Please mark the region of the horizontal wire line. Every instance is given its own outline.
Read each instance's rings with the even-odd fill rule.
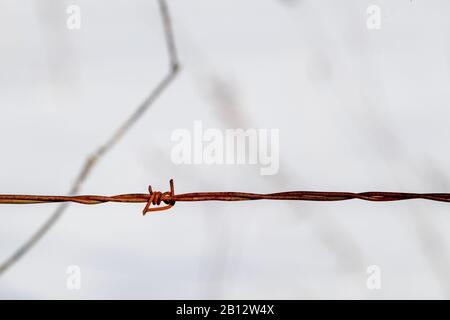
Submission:
[[[144,213],[151,211],[156,211],[168,209],[178,202],[224,201],[276,200],[317,201],[339,201],[355,199],[379,202],[385,202],[418,199],[422,199],[443,202],[450,202],[450,193],[416,193],[394,192],[364,192],[360,193],[346,192],[304,191],[293,191],[263,194],[256,193],[236,192],[199,192],[179,194],[174,194],[173,180],[170,180],[170,191],[162,193],[158,191],[153,192],[150,185],[148,194],[138,193],[125,194],[112,196],[87,195],[69,196],[24,195],[0,195],[0,204],[30,204],[60,202],[73,202],[81,204],[91,205],[109,202],[128,203],[147,203]],[[164,202],[167,207],[151,207],[151,205],[157,206]]]

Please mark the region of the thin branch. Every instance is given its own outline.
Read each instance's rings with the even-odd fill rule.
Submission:
[[[152,91],[149,95],[138,107],[127,120],[123,122],[116,132],[89,157],[80,171],[77,178],[69,191],[69,195],[73,195],[78,193],[82,185],[100,159],[104,155],[121,140],[121,139],[152,105],[155,101],[174,79],[179,71],[179,62],[177,56],[169,11],[167,5],[166,0],[158,0],[163,24],[164,36],[168,53],[170,66],[169,72]],[[51,228],[59,219],[68,207],[68,203],[62,203],[54,212],[34,234],[17,250],[4,262],[0,266],[0,275],[4,274],[7,270],[29,251]]]

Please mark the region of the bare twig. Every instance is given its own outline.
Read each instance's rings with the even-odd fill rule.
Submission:
[[[31,195],[0,195],[0,204],[30,204],[60,202],[72,202],[89,205],[98,204],[108,202],[131,203],[148,203],[143,211],[144,216],[147,212],[166,210],[174,206],[176,202],[230,201],[269,200],[288,200],[311,201],[339,201],[355,199],[378,202],[385,202],[418,199],[422,199],[441,202],[450,202],[450,193],[415,193],[393,192],[365,192],[361,193],[343,192],[303,191],[293,191],[263,194],[240,192],[199,192],[180,194],[175,194],[174,189],[173,178],[170,181],[170,191],[162,193],[158,191],[154,192],[150,185],[148,194],[137,193],[112,196],[84,195],[76,196],[53,196]],[[151,205],[159,205],[164,202],[166,206],[155,207],[151,208]]]
[[[160,95],[168,86],[176,76],[179,70],[179,66],[169,12],[167,5],[166,0],[159,0],[160,13],[162,18],[165,38],[170,64],[169,72],[152,91],[149,95],[138,107],[127,120],[123,122],[116,132],[89,157],[80,171],[78,176],[68,194],[73,195],[79,192],[80,188],[95,166],[100,158],[106,154],[111,148],[119,142],[124,135],[143,115],[153,104]],[[62,203],[55,211],[33,235],[15,252],[4,262],[0,266],[0,276],[6,271],[23,256],[45,235],[64,213],[68,206],[68,203]]]

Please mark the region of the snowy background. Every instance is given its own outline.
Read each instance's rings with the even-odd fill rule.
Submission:
[[[145,192],[149,183],[156,190],[167,191],[169,178],[174,178],[176,192],[213,191],[244,191],[265,193],[290,190],[450,192],[449,144],[450,90],[450,2],[445,0],[345,1],[321,0],[243,0],[168,0],[182,69],[176,80],[130,132],[100,162],[81,190],[83,194],[113,194]],[[145,299],[249,298],[254,299],[345,298],[450,298],[450,205],[419,200],[380,204],[354,200],[334,203],[295,202],[179,203],[170,211],[141,217],[142,205],[107,204],[96,206],[72,205],[60,221],[32,251],[0,277],[0,299],[84,298]],[[168,61],[157,0],[105,1],[0,0],[0,193],[66,194],[87,156],[105,141],[168,71]],[[209,128],[253,128],[280,129],[280,169],[277,176],[261,176],[257,165],[174,165],[170,158],[172,132],[180,127],[192,130],[194,120],[200,120]],[[0,205],[0,262],[8,258],[48,217],[57,205]],[[81,7],[81,30],[66,29],[67,7],[73,3]],[[372,264],[381,267],[382,290],[368,290],[366,268]],[[368,30],[366,8],[375,3],[381,7],[381,30]],[[71,265],[81,267],[81,290],[68,290],[66,269]]]

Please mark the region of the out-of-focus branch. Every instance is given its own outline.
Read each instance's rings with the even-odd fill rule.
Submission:
[[[179,65],[170,16],[166,0],[159,0],[159,6],[163,24],[165,40],[168,53],[170,66],[168,74],[162,78],[158,85],[153,89],[149,95],[138,107],[131,115],[128,119],[126,119],[113,135],[103,144],[86,160],[68,194],[73,195],[78,193],[82,185],[97,164],[101,157],[105,155],[111,148],[115,146],[130,129],[144,114],[153,104],[161,94],[166,89],[176,76],[179,70]],[[5,261],[0,266],[0,275],[2,275],[31,249],[51,228],[61,217],[68,207],[68,203],[62,203],[54,212],[34,234],[17,250]]]

